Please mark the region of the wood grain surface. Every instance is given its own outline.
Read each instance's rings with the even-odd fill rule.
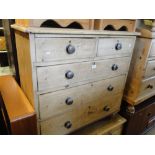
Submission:
[[[6,108],[9,118],[11,126],[12,134],[37,134],[36,127],[36,118],[34,109],[19,86],[18,85],[12,76],[4,76],[0,77],[0,91]]]

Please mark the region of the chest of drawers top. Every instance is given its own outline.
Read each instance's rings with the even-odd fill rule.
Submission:
[[[140,34],[140,37],[145,38],[155,39],[155,32],[153,27],[152,30],[148,28],[137,28],[137,31],[140,32],[141,36]]]
[[[43,34],[69,34],[73,34],[77,35],[75,34],[88,35],[107,35],[107,36],[111,35],[122,36],[120,35],[129,36],[138,36],[142,33],[138,32],[134,32],[118,31],[113,31],[93,30],[89,30],[75,29],[71,29],[55,28],[45,28],[29,27],[25,27],[14,24],[10,26],[12,27],[12,28],[19,31],[26,33]]]

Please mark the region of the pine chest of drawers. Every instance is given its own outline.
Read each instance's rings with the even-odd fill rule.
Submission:
[[[129,104],[136,105],[155,95],[155,40],[155,36],[152,36],[152,33],[149,31],[144,30],[146,29],[141,29],[141,33],[142,35],[137,38],[132,59],[128,77],[127,79],[127,83],[126,85],[124,98]]]
[[[68,134],[86,125],[119,111],[124,88],[134,45],[137,33],[121,32],[96,31],[94,30],[70,30],[60,29],[38,28],[26,28],[15,25],[12,26],[15,30],[20,76],[21,86],[30,101],[34,106],[36,110],[38,118],[38,128],[39,134]]]

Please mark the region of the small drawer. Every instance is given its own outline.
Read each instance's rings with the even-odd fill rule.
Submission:
[[[110,56],[110,55],[114,57],[115,56],[131,56],[134,46],[135,40],[135,38],[101,38],[103,39],[99,39],[98,46],[97,56],[100,57]]]
[[[59,115],[69,110],[74,110],[81,107],[84,108],[88,106],[89,105],[94,105],[100,101],[98,100],[104,100],[105,96],[113,96],[113,95],[118,93],[122,93],[124,88],[126,77],[127,76],[120,76],[118,77],[112,78],[95,82],[88,84],[76,87],[75,87],[65,90],[58,91],[51,93],[44,94],[39,96],[40,117],[41,121],[42,119],[46,119],[52,116]]]
[[[144,77],[146,78],[147,77],[155,76],[155,60],[151,61],[148,61],[147,64]]]
[[[96,40],[91,38],[35,38],[36,50],[36,58],[37,62],[43,62],[56,61],[60,61],[74,59],[91,58],[95,56],[96,48]]]
[[[113,95],[113,97],[105,97],[100,100],[94,104],[95,103],[91,104],[93,103],[84,106],[84,107],[79,106],[78,108],[70,110],[60,115],[54,116],[46,120],[42,121],[41,122],[41,134],[68,134],[82,127],[95,121],[105,117],[117,111],[119,111],[121,102],[122,94],[121,92],[121,94]]]
[[[148,96],[153,93],[154,93],[155,96],[155,77],[150,77],[152,78],[145,79],[142,81],[142,85],[140,91],[140,96],[142,97],[145,96],[143,97]]]
[[[155,39],[152,39],[151,46],[150,50],[149,57],[155,57]]]
[[[126,57],[124,58],[110,59],[97,61],[93,62],[87,62],[70,64],[60,65],[55,66],[39,67],[37,68],[38,82],[38,90],[40,91],[49,89],[52,90],[56,90],[72,86],[75,86],[82,82],[85,83],[89,81],[93,81],[97,79],[98,78],[108,78],[121,75],[122,74],[126,74],[128,71],[129,66],[130,58]]]

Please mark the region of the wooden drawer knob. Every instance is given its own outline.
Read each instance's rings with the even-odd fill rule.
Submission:
[[[68,79],[72,79],[74,77],[74,73],[71,71],[67,71],[65,75],[66,78]]]
[[[150,117],[152,115],[149,111],[149,113],[147,113],[147,116]]]
[[[153,89],[153,85],[150,84],[146,87],[152,89]]]
[[[73,99],[70,97],[68,97],[65,102],[66,102],[67,105],[72,105],[73,103]]]
[[[121,43],[117,43],[115,46],[116,51],[117,50],[121,50],[122,48],[122,44]]]
[[[115,88],[111,85],[109,85],[107,89],[109,91],[111,91]]]
[[[72,45],[68,45],[66,48],[66,52],[69,54],[73,54],[75,51],[75,47]]]
[[[66,121],[68,122],[65,122],[64,127],[68,129],[70,129],[72,127],[72,123],[70,121]]]
[[[117,70],[118,69],[118,65],[114,64],[113,64],[111,68],[113,71]]]
[[[110,107],[108,106],[106,106],[102,109],[107,112],[110,110]]]

